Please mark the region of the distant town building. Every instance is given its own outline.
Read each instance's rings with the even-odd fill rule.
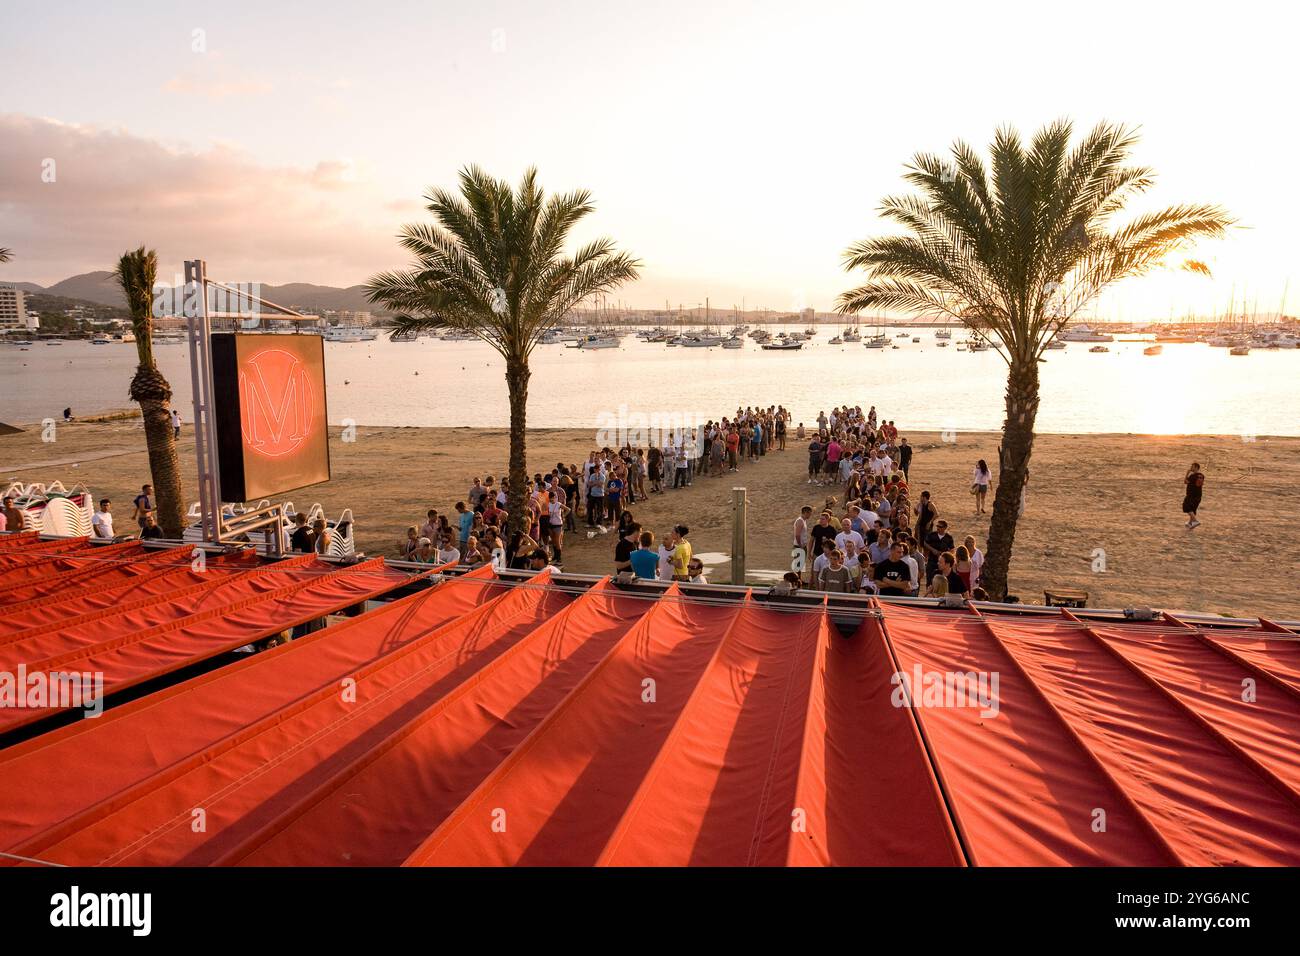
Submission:
[[[811,323],[815,321],[816,313],[814,309],[809,307],[801,310],[800,315],[800,320],[806,323]]]
[[[23,290],[12,284],[0,283],[0,329],[10,329],[33,330],[39,327],[39,320],[34,316],[28,315],[25,306],[25,299]]]

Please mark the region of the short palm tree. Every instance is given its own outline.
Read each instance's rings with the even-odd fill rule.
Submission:
[[[1071,149],[1072,124],[1062,120],[1042,128],[1026,147],[1013,129],[999,129],[990,148],[991,172],[977,153],[961,141],[953,145],[950,159],[918,153],[907,167],[906,179],[921,194],[885,198],[880,212],[908,234],[866,239],[845,252],[845,268],[867,270],[867,284],[841,294],[838,305],[844,314],[874,308],[933,314],[959,321],[994,344],[1009,366],[997,488],[982,581],[991,598],[1004,598],[1023,488],[1027,479],[1039,401],[1039,356],[1058,332],[1109,285],[1165,264],[1171,255],[1201,237],[1221,237],[1233,221],[1221,207],[1201,204],[1179,205],[1114,222],[1128,200],[1152,186],[1152,170],[1127,164],[1137,136],[1125,127],[1101,123]],[[1187,261],[1182,267],[1207,273],[1203,262]]]
[[[112,275],[121,285],[125,297],[137,346],[138,366],[130,385],[130,398],[141,405],[152,480],[156,498],[158,523],[166,537],[180,539],[184,533],[183,495],[179,464],[169,411],[172,389],[156,365],[152,349],[152,315],[153,293],[157,272],[157,252],[142,247],[122,254]]]
[[[510,407],[509,494],[507,508],[513,530],[524,526],[527,496],[526,419],[530,354],[544,332],[584,299],[636,278],[641,262],[617,249],[609,238],[596,239],[567,256],[563,250],[571,228],[595,209],[589,192],[582,190],[547,198],[537,183],[535,168],[526,171],[516,191],[508,182],[491,178],[476,165],[461,170],[459,193],[434,188],[425,197],[437,224],[411,224],[402,228],[399,241],[416,259],[410,271],[375,274],[367,284],[368,298],[397,312],[393,335],[429,330],[456,330],[475,334],[503,356]]]

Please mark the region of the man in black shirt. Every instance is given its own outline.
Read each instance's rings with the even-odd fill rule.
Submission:
[[[310,553],[314,550],[310,530],[307,526],[307,514],[298,511],[295,515],[295,530],[291,533],[290,544],[292,550],[301,553]]]
[[[939,558],[939,574],[946,578],[949,595],[959,595],[963,597],[969,597],[969,591],[967,585],[955,570],[955,559],[951,553],[945,552]]]
[[[900,443],[898,449],[898,457],[900,468],[905,478],[909,477],[909,469],[913,454],[913,447],[909,445],[905,437],[900,439]]]
[[[940,555],[953,549],[955,544],[953,537],[947,530],[947,521],[940,519],[935,526],[935,530],[928,532],[924,539],[924,550],[927,557],[927,580],[933,577],[938,570]]]
[[[162,537],[162,532],[157,523],[153,511],[148,511],[143,518],[139,538],[143,540],[157,539]]]
[[[824,541],[829,540],[833,542],[840,529],[831,522],[831,515],[830,511],[823,511],[819,518],[818,524],[814,525],[811,530],[812,544],[812,555],[814,556],[822,554]]]
[[[616,572],[625,572],[632,573],[631,554],[638,548],[641,530],[641,524],[632,521],[628,526],[616,544],[615,558]]]
[[[881,594],[889,596],[905,596],[910,592],[911,574],[909,566],[902,560],[903,550],[901,542],[895,541],[892,545],[887,559],[876,564],[874,570],[874,578]]]

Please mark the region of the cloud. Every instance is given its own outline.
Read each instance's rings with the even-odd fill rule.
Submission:
[[[168,92],[186,95],[197,95],[216,101],[235,96],[248,96],[265,94],[273,89],[272,85],[264,81],[253,79],[223,80],[205,79],[186,76],[176,76],[163,83],[163,89]]]
[[[269,93],[274,89],[272,83],[231,62],[218,50],[193,57],[195,63],[180,74],[167,80],[163,85],[164,91],[180,95],[197,96],[213,101],[218,101],[234,97],[257,96]]]
[[[264,282],[309,281],[348,286],[363,281],[373,272],[402,265],[407,257],[393,239],[404,218],[348,159],[326,158],[310,167],[271,167],[258,164],[243,150],[222,143],[201,151],[178,149],[116,129],[91,128],[22,115],[0,114],[0,245],[15,249],[15,260],[3,267],[5,278],[49,283],[80,272],[109,268],[123,250],[144,243],[158,249],[163,276],[180,271],[184,258],[205,257],[214,276]],[[54,182],[42,178],[52,160]]]

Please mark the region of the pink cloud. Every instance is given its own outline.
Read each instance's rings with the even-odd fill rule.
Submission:
[[[184,257],[204,256],[214,276],[234,276],[269,283],[308,281],[344,285],[362,282],[372,272],[401,265],[406,258],[393,239],[403,217],[343,160],[325,158],[311,168],[262,166],[239,149],[221,144],[200,152],[175,149],[119,129],[96,129],[27,116],[0,113],[0,219],[5,224],[0,244],[15,249],[15,260],[4,267],[4,278],[49,283],[79,272],[109,268],[121,252],[142,243],[158,249],[162,274],[180,271]],[[54,182],[42,181],[47,159],[53,161]]]

